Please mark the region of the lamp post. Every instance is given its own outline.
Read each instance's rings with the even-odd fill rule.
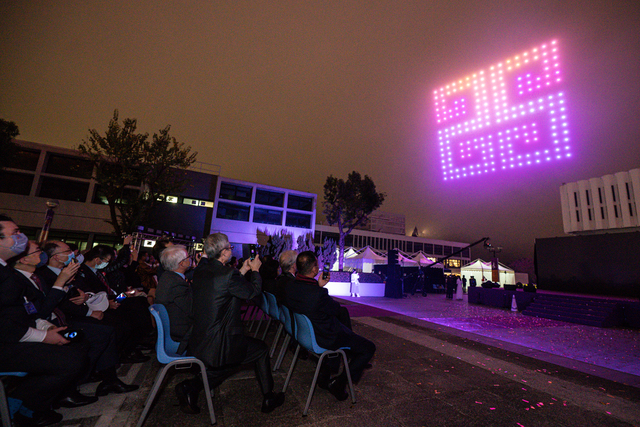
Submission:
[[[45,215],[45,219],[43,227],[37,241],[38,245],[42,244],[43,242],[47,240],[48,235],[49,231],[54,215],[54,209],[59,206],[59,201],[54,199],[46,201],[47,210]]]

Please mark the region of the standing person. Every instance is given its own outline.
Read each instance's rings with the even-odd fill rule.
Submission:
[[[360,285],[359,279],[359,275],[357,270],[354,270],[351,275],[350,282],[351,280],[351,296],[354,297],[360,297],[359,291]]]
[[[456,283],[456,300],[462,300],[463,298],[463,283],[460,277],[461,276],[457,276]]]
[[[469,287],[471,288],[475,288],[477,286],[477,282],[476,281],[475,276],[471,276],[470,280],[469,281]]]
[[[261,412],[269,413],[284,403],[284,393],[275,393],[267,346],[263,341],[244,335],[240,309],[244,301],[256,297],[261,291],[262,284],[259,272],[261,262],[258,258],[245,260],[239,271],[227,264],[232,255],[232,248],[225,234],[215,233],[204,238],[204,250],[209,262],[199,264],[195,270],[192,286],[193,298],[193,329],[188,344],[191,353],[204,362],[208,369],[209,386],[213,389],[236,371],[240,365],[252,363],[263,397]]]
[[[464,293],[466,293],[467,285],[467,280],[465,276],[463,274],[462,278],[463,292]]]
[[[454,275],[452,274],[451,274],[447,277],[446,282],[446,298],[449,299],[453,299],[453,294],[455,290],[456,284],[456,280]]]

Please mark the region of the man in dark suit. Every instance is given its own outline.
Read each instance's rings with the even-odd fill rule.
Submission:
[[[62,421],[62,415],[51,410],[52,404],[72,387],[87,365],[86,349],[77,345],[71,345],[61,334],[65,328],[56,327],[45,330],[37,329],[35,321],[28,314],[36,309],[24,302],[25,285],[16,279],[16,272],[7,265],[7,261],[25,251],[28,246],[28,239],[11,219],[4,215],[0,215],[0,371],[11,372],[28,372],[26,376],[9,395],[10,410],[17,424],[45,426]]]
[[[181,354],[186,351],[193,324],[192,306],[193,302],[192,290],[185,278],[185,272],[192,266],[192,259],[183,245],[171,245],[162,251],[160,259],[164,272],[159,280],[156,293],[156,303],[164,305],[167,310],[170,322],[170,335],[173,340],[180,343],[177,352]],[[200,412],[197,402],[198,394],[202,387],[202,380],[199,376],[186,380],[177,385],[175,390],[179,401],[181,410],[186,413],[195,414]]]
[[[368,340],[356,334],[339,320],[343,309],[340,304],[331,298],[324,287],[329,281],[329,277],[324,279],[321,275],[318,280],[313,279],[319,274],[318,260],[312,251],[306,251],[299,254],[296,261],[297,271],[296,279],[288,283],[286,289],[286,298],[287,306],[293,311],[308,316],[312,324],[317,342],[321,347],[332,350],[344,347],[350,347],[349,353],[350,357],[349,367],[353,383],[357,383],[368,365],[376,350],[375,344]],[[345,400],[348,396],[346,390],[347,380],[345,372],[329,381],[329,372],[325,370],[322,378],[318,380],[318,385],[323,388],[327,388],[338,400]]]
[[[296,269],[296,260],[298,253],[293,250],[288,250],[282,252],[279,258],[279,262],[282,273],[276,280],[275,293],[278,304],[282,305],[286,305],[286,287],[287,283],[291,282],[295,279]]]
[[[263,341],[244,335],[240,309],[244,301],[256,297],[261,291],[261,280],[258,272],[261,264],[259,258],[245,260],[242,267],[239,271],[227,264],[232,255],[232,248],[226,235],[216,232],[204,239],[204,250],[209,262],[199,264],[195,270],[192,286],[193,294],[193,329],[188,345],[190,352],[205,363],[209,369],[209,384],[212,389],[216,387],[237,370],[238,366],[250,363],[254,364],[257,379],[263,395],[262,412],[270,412],[284,403],[284,393],[273,393],[273,381],[267,347]],[[248,272],[249,279],[244,278]]]

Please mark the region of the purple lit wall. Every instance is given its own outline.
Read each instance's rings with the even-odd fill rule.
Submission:
[[[445,180],[449,180],[480,175],[570,158],[571,154],[565,99],[563,91],[564,82],[560,67],[558,42],[554,40],[531,49],[455,81],[434,91],[435,109],[442,171]]]

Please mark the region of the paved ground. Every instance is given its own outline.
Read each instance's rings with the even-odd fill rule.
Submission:
[[[357,403],[338,402],[324,390],[316,390],[308,417],[301,416],[315,366],[312,360],[299,361],[283,406],[269,415],[260,413],[260,395],[252,371],[242,372],[224,383],[216,392],[214,404],[219,426],[465,426],[640,426],[640,406],[639,331],[590,328],[556,322],[548,323],[505,310],[468,305],[466,301],[448,301],[438,294],[394,300],[381,298],[342,299],[354,318],[354,330],[377,343],[378,351],[373,361],[374,367],[366,373],[356,390]],[[108,396],[97,403],[80,409],[64,411],[65,419],[61,425],[97,426],[134,426],[159,366],[156,361],[125,366],[119,371],[126,381],[143,385],[139,391],[123,396]],[[184,415],[176,406],[173,387],[188,374],[178,373],[167,380],[145,426],[203,426],[209,423],[205,402],[200,415]],[[274,375],[277,388],[282,386],[291,357],[289,352],[281,370]],[[82,386],[87,394],[96,384]]]

